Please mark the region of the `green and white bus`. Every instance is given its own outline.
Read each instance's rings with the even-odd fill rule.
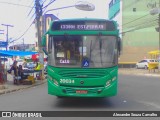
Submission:
[[[48,36],[47,44],[48,60],[47,72],[48,86],[48,93],[60,97],[101,97],[114,96],[117,94],[118,72],[118,58],[120,51],[120,47],[119,31],[117,28],[117,22],[103,19],[91,19],[85,18],[83,19],[70,19],[55,21],[52,22],[49,29],[46,33],[44,37]]]

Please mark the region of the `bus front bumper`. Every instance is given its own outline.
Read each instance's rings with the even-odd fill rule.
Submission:
[[[90,87],[88,88],[84,87],[86,88],[78,87],[70,87],[60,86],[56,86],[52,81],[48,80],[48,94],[49,94],[62,97],[106,97],[115,96],[117,93],[117,81],[113,82],[110,86],[106,87]]]

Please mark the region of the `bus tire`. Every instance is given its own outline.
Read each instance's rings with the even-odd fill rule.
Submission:
[[[57,96],[58,99],[64,98],[61,96]]]

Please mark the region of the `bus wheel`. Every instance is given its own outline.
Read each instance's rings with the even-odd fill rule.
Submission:
[[[61,96],[57,96],[58,99],[64,98]]]

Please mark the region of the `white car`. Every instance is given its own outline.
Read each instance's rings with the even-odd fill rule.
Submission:
[[[158,62],[158,60],[154,59],[144,59],[136,63],[136,68],[138,69],[139,68],[148,69],[148,63],[151,62]]]

